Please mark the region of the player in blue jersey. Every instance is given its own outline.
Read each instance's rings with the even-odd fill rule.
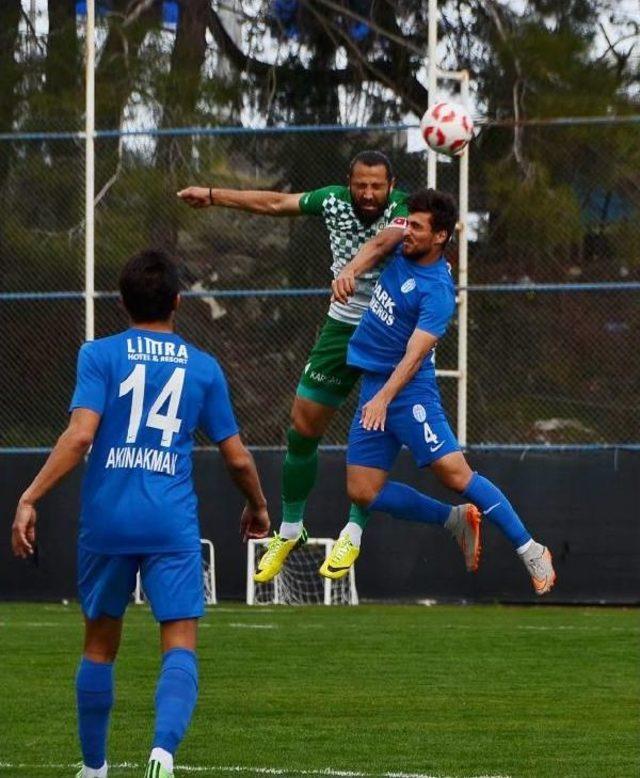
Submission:
[[[360,402],[350,430],[347,460],[348,497],[362,508],[386,512],[399,519],[445,525],[461,543],[469,569],[477,568],[480,546],[478,517],[465,510],[464,514],[401,483],[387,481],[389,473],[402,445],[407,445],[419,467],[430,467],[441,483],[463,496],[499,527],[515,547],[530,575],[536,594],[545,594],[554,586],[555,576],[549,549],[534,541],[505,495],[496,485],[470,468],[449,425],[441,401],[435,375],[435,345],[444,334],[455,310],[455,289],[443,251],[454,230],[457,219],[457,208],[451,196],[430,189],[414,193],[408,200],[409,217],[403,240],[403,254],[393,259],[379,278],[369,308],[351,339],[348,351],[348,364],[363,371]],[[344,577],[358,556],[362,531],[361,526],[348,522],[320,572],[328,578]]]
[[[113,666],[119,647],[123,616],[140,570],[142,585],[161,630],[162,665],[156,691],[155,735],[145,778],[173,777],[173,758],[191,719],[198,692],[198,672],[196,656],[197,620],[205,613],[197,501],[192,480],[192,454],[195,430],[200,427],[215,442],[235,483],[248,500],[239,524],[243,538],[263,538],[269,531],[268,509],[253,459],[241,441],[224,374],[216,360],[193,346],[173,332],[175,310],[179,303],[179,280],[175,264],[163,252],[145,251],[129,259],[120,276],[120,292],[132,326],[124,332],[83,345],[78,356],[77,382],[70,408],[70,422],[41,470],[20,498],[12,531],[13,552],[22,559],[33,554],[36,536],[36,506],[39,500],[80,463],[91,448],[83,485],[78,552],[78,590],[85,621],[84,653],[76,677],[79,735],[84,764],[76,778],[107,778],[106,742],[113,697]]]

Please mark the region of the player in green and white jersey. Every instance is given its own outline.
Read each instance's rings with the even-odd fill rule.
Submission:
[[[317,448],[335,412],[345,401],[361,374],[346,364],[346,356],[348,341],[367,308],[377,279],[382,268],[378,263],[395,249],[401,240],[407,217],[406,195],[394,188],[395,180],[389,159],[379,151],[362,151],[351,162],[346,185],[332,185],[304,193],[289,193],[190,187],[178,193],[178,197],[192,207],[222,206],[270,216],[291,216],[309,215],[322,217],[328,230],[334,279],[333,287],[347,302],[332,301],[320,334],[310,353],[303,370],[293,403],[282,477],[282,524],[259,563],[256,581],[270,581],[280,570],[291,550],[307,537],[303,522],[306,502],[316,479],[318,458]],[[367,519],[366,512],[353,504],[349,519],[363,527]]]

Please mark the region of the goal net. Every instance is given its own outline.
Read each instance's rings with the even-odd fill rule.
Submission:
[[[281,572],[270,582],[262,584],[254,582],[253,577],[260,559],[270,539],[250,540],[248,544],[247,571],[247,595],[246,600],[248,605],[275,604],[304,605],[314,604],[335,605],[358,605],[358,598],[355,581],[355,573],[352,566],[347,576],[337,580],[326,579],[319,575],[318,570],[330,552],[335,541],[327,538],[309,538],[306,543],[291,552]]]
[[[201,540],[202,562],[202,570],[204,586],[205,599],[206,605],[215,605],[217,602],[215,576],[215,557],[214,546],[210,540],[203,538]],[[134,600],[135,604],[142,604],[146,602],[145,594],[142,588],[140,572],[138,571],[134,593]]]

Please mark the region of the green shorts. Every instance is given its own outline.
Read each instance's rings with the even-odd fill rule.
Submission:
[[[344,323],[327,316],[320,332],[319,336],[310,353],[296,391],[297,395],[326,406],[337,407],[342,405],[357,382],[361,374],[359,370],[346,364],[348,343],[356,328],[354,325]]]

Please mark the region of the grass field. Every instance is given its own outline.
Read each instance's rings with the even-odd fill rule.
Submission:
[[[573,608],[362,606],[355,608],[254,608],[224,604],[208,611],[200,635],[200,697],[193,724],[179,753],[180,776],[262,775],[427,776],[541,778],[629,778],[640,775],[640,620],[638,610]],[[73,678],[82,639],[77,606],[4,604],[0,606],[0,777],[72,776],[77,759]],[[116,700],[110,740],[111,778],[142,776],[152,730],[154,685],[159,664],[156,629],[147,608],[130,608],[116,676]]]

